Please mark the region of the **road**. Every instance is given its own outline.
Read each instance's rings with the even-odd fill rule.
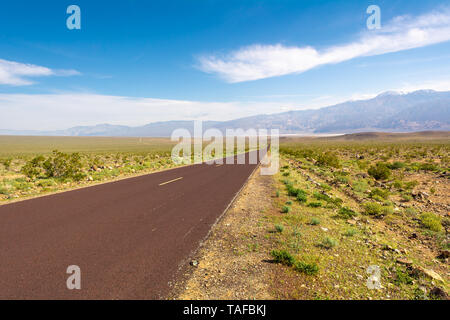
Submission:
[[[198,164],[32,199],[0,206],[0,299],[163,299],[170,290],[168,283],[173,280],[180,266],[187,263],[190,255],[198,246],[244,184],[257,165],[246,163],[242,165],[216,165]],[[69,290],[65,284],[69,276],[66,272],[69,265],[79,266],[81,271],[81,289]]]

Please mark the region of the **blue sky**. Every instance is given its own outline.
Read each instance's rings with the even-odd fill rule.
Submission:
[[[450,90],[450,11],[446,1],[389,0],[385,1],[286,1],[282,0],[264,1],[231,0],[215,1],[186,0],[182,1],[17,1],[0,4],[0,129],[61,129],[76,125],[91,125],[101,123],[140,125],[155,121],[179,119],[201,119],[222,120],[255,114],[320,107],[351,99],[367,98],[387,90],[411,91],[418,89]],[[81,30],[68,30],[66,26],[66,7],[76,3],[81,9]],[[381,8],[381,30],[366,30],[367,7],[374,4]]]

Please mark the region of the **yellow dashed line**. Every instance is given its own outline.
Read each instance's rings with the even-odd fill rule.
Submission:
[[[174,182],[183,178],[184,177],[180,177],[175,179],[159,184],[159,186],[160,186],[173,182]]]

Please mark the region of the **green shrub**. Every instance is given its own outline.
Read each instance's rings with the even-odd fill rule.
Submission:
[[[404,184],[404,188],[408,190],[412,190],[413,189],[419,184],[418,181],[414,180],[412,181],[407,182]]]
[[[392,205],[383,205],[382,209],[381,216],[386,216],[392,214],[393,214],[394,211]]]
[[[422,223],[424,227],[428,229],[436,232],[440,232],[442,229],[441,217],[433,213],[429,212],[425,212],[420,215],[421,224]]]
[[[320,202],[311,202],[306,206],[313,208],[317,208],[322,206],[322,203]]]
[[[320,220],[316,218],[312,218],[310,221],[310,224],[313,225],[318,225],[320,224]]]
[[[288,251],[284,250],[273,250],[271,253],[272,257],[274,258],[274,262],[289,266],[291,266],[295,263],[295,259]]]
[[[369,187],[369,185],[367,181],[363,179],[359,180],[357,180],[353,183],[352,188],[357,192],[365,192]]]
[[[297,201],[304,203],[307,202],[307,196],[305,191],[301,190],[298,191],[300,192],[298,192],[296,197]]]
[[[319,269],[319,268],[316,263],[307,263],[299,261],[296,261],[294,265],[294,270],[304,273],[308,275],[315,275],[318,273]]]
[[[343,200],[337,197],[335,198],[329,198],[328,203],[330,207],[340,207],[342,205],[343,201]]]
[[[412,207],[409,207],[405,209],[405,212],[406,214],[414,216],[417,215],[417,211],[416,209]]]
[[[289,213],[291,211],[291,207],[287,206],[283,206],[281,210],[282,213]]]
[[[389,178],[391,174],[391,172],[389,168],[388,168],[386,164],[380,162],[375,165],[376,166],[371,166],[368,170],[368,174],[375,178],[377,180],[385,180]]]
[[[48,177],[63,178],[72,178],[75,180],[81,180],[84,176],[82,172],[82,167],[81,158],[78,153],[74,153],[70,155],[55,150],[51,156],[42,164],[44,168]]]
[[[284,230],[284,226],[279,224],[276,224],[275,226],[275,230],[280,233],[282,233]]]
[[[372,202],[369,202],[364,204],[364,209],[366,214],[380,218],[382,217],[393,213],[393,207],[389,205],[382,206],[381,204]]]
[[[318,245],[321,247],[328,249],[330,249],[336,246],[337,245],[337,241],[329,237],[327,237]]]
[[[348,184],[350,182],[349,178],[343,175],[339,174],[335,174],[334,182],[344,184]]]
[[[33,179],[43,174],[44,170],[43,167],[43,163],[46,159],[42,156],[37,156],[29,161],[22,167],[21,172],[23,174],[27,177],[31,179]]]
[[[331,198],[327,195],[317,192],[314,192],[313,195],[314,198],[318,200],[323,200],[328,202]]]
[[[355,235],[356,233],[357,235],[357,230],[355,229],[350,228],[346,230],[344,234],[344,236],[351,237]]]
[[[381,205],[378,203],[373,202],[369,202],[364,204],[364,209],[366,214],[375,216],[379,216],[381,214],[382,210],[382,205]]]
[[[357,215],[357,213],[349,208],[345,207],[343,207],[339,209],[338,214],[344,218],[347,219],[349,219]]]
[[[290,184],[288,184],[287,187],[288,195],[291,196],[297,196],[298,192],[299,189],[298,189],[294,187]]]
[[[38,156],[29,161],[22,167],[21,172],[29,178],[33,179],[44,174],[47,178],[61,178],[65,179],[69,178],[78,181],[85,177],[82,171],[81,157],[78,153],[66,154],[55,150],[47,159],[42,156]]]
[[[399,180],[395,180],[393,184],[393,186],[394,188],[399,189],[403,188],[403,182]]]
[[[402,201],[407,202],[411,201],[413,198],[410,194],[406,193],[402,193],[401,195]]]
[[[21,191],[26,191],[32,189],[33,185],[33,184],[26,181],[25,180],[24,178],[17,178],[12,181],[12,185],[16,190]]]
[[[325,190],[328,191],[329,191],[333,188],[327,184],[323,183],[320,183],[320,187]]]
[[[327,166],[337,168],[341,167],[340,166],[339,159],[336,154],[333,153],[329,151],[319,155],[317,159],[317,164],[320,166]]]
[[[56,185],[55,181],[52,179],[42,179],[44,180],[40,180],[37,184],[37,186],[44,187],[48,187]]]
[[[0,163],[4,166],[6,170],[9,170],[12,162],[12,159],[11,158],[7,158],[5,159],[0,159]]]
[[[422,163],[424,164],[420,164],[419,167],[420,170],[429,171],[436,171],[440,168],[438,166],[433,163]]]
[[[398,285],[402,284],[409,285],[413,284],[413,279],[408,273],[403,271],[397,268],[394,280],[394,282],[397,286]]]
[[[389,190],[384,190],[380,188],[376,188],[370,191],[369,197],[374,198],[377,196],[378,197],[382,199],[388,199],[390,194]]]
[[[388,168],[392,170],[395,170],[403,168],[407,165],[403,162],[395,161],[397,162],[395,162],[388,164],[387,165]]]
[[[368,166],[369,162],[366,160],[357,160],[357,165],[360,170],[366,170]]]

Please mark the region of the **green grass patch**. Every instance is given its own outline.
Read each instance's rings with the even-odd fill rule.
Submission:
[[[433,213],[429,212],[425,212],[420,215],[420,220],[423,226],[428,229],[432,231],[438,232],[442,231],[442,228],[441,217]]]
[[[275,263],[279,263],[287,266],[291,266],[295,263],[295,259],[288,251],[284,250],[274,250],[271,252],[271,256],[273,257]]]
[[[296,261],[294,265],[294,270],[295,270],[299,272],[304,273],[308,275],[315,275],[319,272],[319,268],[316,263],[309,263],[298,261]]]

